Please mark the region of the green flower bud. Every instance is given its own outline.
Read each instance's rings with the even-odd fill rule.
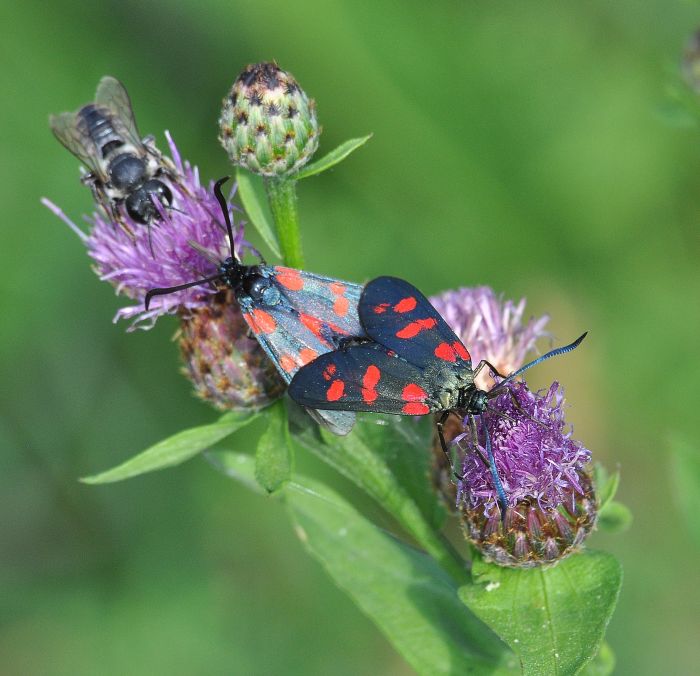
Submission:
[[[248,66],[236,80],[228,96],[224,99],[219,124],[220,131],[219,139],[232,162],[257,174],[268,177],[282,177],[296,172],[312,157],[318,146],[320,130],[316,117],[315,102],[307,96],[290,74],[280,69],[275,63],[266,62]]]
[[[275,368],[254,337],[249,336],[248,326],[242,316],[231,291],[227,290],[211,297],[208,305],[190,310],[182,317],[179,335],[179,345],[184,364],[183,372],[193,383],[196,395],[220,410],[258,409],[268,404],[284,394],[285,385]]]

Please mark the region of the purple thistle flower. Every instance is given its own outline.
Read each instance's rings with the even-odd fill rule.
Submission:
[[[560,559],[577,548],[595,524],[596,503],[591,480],[586,467],[591,457],[590,451],[572,437],[572,431],[565,424],[563,390],[555,381],[547,391],[532,393],[524,382],[512,382],[502,394],[490,402],[489,408],[476,422],[481,456],[485,456],[485,426],[488,430],[497,469],[509,502],[504,524],[501,520],[497,494],[489,469],[473,446],[468,420],[463,423],[464,431],[452,440],[465,451],[461,479],[458,483],[457,502],[468,537],[489,558],[503,565],[527,566]]]
[[[94,268],[100,279],[111,282],[118,294],[134,299],[137,303],[119,309],[114,319],[134,319],[130,328],[151,328],[159,316],[203,307],[217,290],[209,285],[199,286],[155,298],[147,312],[143,304],[146,293],[152,288],[174,286],[216,274],[218,261],[230,256],[229,247],[219,205],[212,192],[212,184],[205,188],[200,181],[198,169],[183,161],[170,135],[165,133],[179,179],[171,183],[174,195],[172,208],[164,208],[158,201],[153,200],[161,218],[149,226],[134,222],[124,213],[123,218],[131,233],[119,224],[113,222],[102,209],[85,218],[90,227],[86,233],[70,220],[57,206],[44,198],[43,203],[65,222],[82,240],[95,263]],[[250,246],[243,238],[243,229],[240,223],[235,229],[235,246],[237,255]],[[204,256],[197,246],[209,253]]]
[[[486,358],[505,376],[525,364],[527,353],[534,349],[537,339],[550,335],[543,329],[550,318],[546,315],[531,319],[523,325],[523,316],[526,304],[524,297],[517,304],[510,300],[505,301],[490,288],[485,286],[446,291],[430,298],[430,301],[469,350],[474,365]],[[490,389],[495,382],[485,368],[477,378],[476,385],[483,389]]]

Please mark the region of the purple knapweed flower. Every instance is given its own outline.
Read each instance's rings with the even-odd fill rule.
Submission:
[[[94,268],[100,279],[110,282],[119,294],[135,300],[135,304],[124,307],[117,312],[115,319],[134,319],[130,328],[151,328],[160,315],[171,314],[202,307],[217,290],[211,285],[203,285],[154,298],[147,312],[143,303],[146,293],[153,288],[174,286],[216,274],[218,261],[230,256],[230,252],[220,208],[211,188],[202,186],[197,168],[183,161],[170,135],[165,132],[179,180],[170,183],[173,190],[173,208],[164,208],[159,202],[153,201],[161,217],[149,226],[133,222],[125,212],[122,216],[126,227],[112,221],[102,208],[86,218],[89,227],[87,233],[74,223],[56,206],[44,198],[43,203],[70,226],[82,240],[94,262]],[[240,224],[234,229],[236,254],[249,247],[243,238],[243,229]],[[199,249],[207,250],[206,256]]]
[[[430,301],[469,350],[474,367],[484,358],[492,363],[502,375],[507,375],[523,365],[529,352],[534,350],[537,339],[550,335],[543,330],[549,319],[546,315],[523,322],[525,299],[521,299],[517,304],[510,300],[505,301],[490,288],[484,286],[472,288],[462,288],[447,291],[431,297]],[[483,369],[477,378],[476,385],[482,389],[490,389],[495,382],[487,369]]]
[[[191,380],[196,395],[221,410],[259,408],[266,405],[283,394],[285,386],[274,366],[255,339],[248,336],[248,328],[232,293],[213,284],[205,284],[154,298],[147,312],[144,306],[145,293],[154,288],[175,286],[217,274],[218,261],[232,255],[220,206],[213,193],[213,183],[206,188],[201,184],[197,168],[182,160],[172,138],[166,133],[177,178],[170,182],[174,198],[171,208],[165,208],[157,201],[153,201],[161,217],[149,226],[133,222],[126,213],[121,214],[122,222],[114,222],[103,208],[86,218],[89,225],[87,232],[78,227],[54,204],[44,199],[44,204],[63,220],[81,238],[94,262],[94,268],[100,279],[110,282],[118,293],[137,302],[118,310],[114,321],[124,318],[133,320],[128,330],[152,327],[158,317],[164,314],[175,314],[180,318],[179,343],[184,365],[183,372]],[[244,250],[255,250],[243,239],[243,228],[240,222],[234,229],[234,252],[239,258]]]
[[[488,411],[475,419],[479,442],[476,452],[467,419],[463,422],[465,431],[453,440],[464,452],[457,494],[457,504],[467,536],[488,558],[502,565],[529,566],[556,561],[575,550],[591,530],[595,522],[596,504],[592,483],[587,467],[591,457],[590,451],[572,437],[572,431],[565,423],[563,390],[556,381],[545,391],[532,393],[524,382],[512,382],[489,404]],[[487,428],[498,474],[506,494],[508,507],[503,520],[498,503],[498,497],[490,471],[483,459],[486,455],[485,442]]]

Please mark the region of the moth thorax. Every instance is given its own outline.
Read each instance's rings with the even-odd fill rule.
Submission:
[[[460,399],[461,399],[459,408],[466,410],[466,412],[475,415],[479,415],[485,411],[488,405],[488,401],[487,392],[476,388],[472,387],[460,391]]]
[[[266,305],[275,305],[279,303],[280,299],[280,293],[278,288],[273,284],[271,279],[258,274],[246,278],[244,285],[244,290],[249,294],[253,301]]]

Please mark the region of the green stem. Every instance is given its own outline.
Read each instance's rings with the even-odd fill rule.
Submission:
[[[298,217],[296,189],[296,180],[292,178],[267,178],[265,182],[269,203],[276,227],[281,250],[285,265],[297,268],[304,268],[304,263]]]

